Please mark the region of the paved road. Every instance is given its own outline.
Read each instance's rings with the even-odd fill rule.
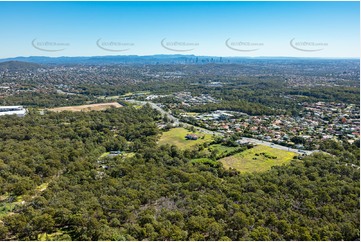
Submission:
[[[173,121],[173,125],[175,126],[179,126],[180,122],[178,118],[175,117],[158,106],[154,103],[146,101],[128,100],[125,101],[139,105],[144,105],[148,103],[152,108],[158,110],[162,115],[166,115],[167,116],[169,120]]]
[[[179,121],[179,119],[175,117],[168,112],[167,112],[160,107],[158,106],[154,103],[147,101],[128,100],[125,101],[139,105],[144,105],[148,103],[151,107],[157,110],[163,115],[167,115],[168,119],[173,121],[173,125],[176,126],[182,125],[184,127],[188,127],[193,126],[195,125],[192,125]],[[204,133],[212,135],[224,136],[224,133],[213,131],[203,128],[195,126],[196,129]]]
[[[265,141],[251,138],[242,137],[240,140],[243,142],[248,142],[254,144],[263,145],[278,149],[292,152],[297,153],[303,155],[301,154],[309,155],[317,151],[312,151],[295,149],[288,147],[280,145]]]
[[[297,153],[303,155],[303,154],[308,155],[318,151],[301,150],[295,149],[280,145],[265,141],[252,138],[242,137],[241,139],[242,141],[251,143],[255,144],[268,146],[274,148],[283,150]],[[172,115],[161,108],[154,103],[148,101],[126,100],[128,102],[140,105],[145,105],[147,102],[153,108],[157,110],[164,115],[167,115],[168,119],[173,121],[174,126],[176,126],[183,125],[184,127],[191,126],[191,125],[179,121],[179,119],[173,116]],[[219,132],[213,131],[198,127],[195,126],[197,130],[201,131],[201,132],[209,134],[214,135],[224,136],[226,134]]]

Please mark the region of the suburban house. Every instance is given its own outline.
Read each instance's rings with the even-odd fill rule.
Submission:
[[[188,134],[184,137],[188,140],[197,140],[198,138],[199,137],[195,134]]]
[[[110,154],[114,155],[118,155],[122,153],[122,152],[118,150],[116,151],[110,151]]]

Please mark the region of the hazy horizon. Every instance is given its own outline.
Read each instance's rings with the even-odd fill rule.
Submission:
[[[270,59],[275,59],[279,58],[290,59],[353,59],[360,60],[360,57],[310,57],[306,56],[302,57],[294,56],[226,56],[204,55],[196,55],[188,54],[190,55],[184,54],[152,54],[148,55],[98,55],[80,56],[82,55],[76,56],[48,56],[44,55],[24,56],[16,56],[10,57],[0,58],[0,60],[9,60],[21,58],[76,58],[82,58],[103,57],[140,57],[140,58],[144,57],[165,56],[176,56],[185,57],[189,56],[198,57],[204,57],[225,58],[236,58],[243,59],[241,58],[250,59],[263,59],[261,58]]]

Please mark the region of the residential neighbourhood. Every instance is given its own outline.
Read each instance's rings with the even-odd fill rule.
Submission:
[[[181,113],[180,117],[186,121],[194,120],[197,125],[205,128],[227,134],[239,133],[243,136],[251,137],[266,141],[285,145],[299,149],[310,148],[315,149],[319,148],[317,143],[327,139],[347,139],[349,143],[352,143],[360,138],[360,117],[359,108],[352,104],[347,105],[342,103],[327,103],[323,102],[311,103],[298,103],[303,109],[297,116],[279,115],[271,115],[251,116],[244,113],[224,110],[219,110],[207,113],[196,114],[192,113]]]

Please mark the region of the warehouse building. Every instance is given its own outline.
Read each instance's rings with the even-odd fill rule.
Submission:
[[[20,117],[26,116],[25,115],[27,111],[23,106],[0,106],[0,116],[5,115],[16,115]]]

